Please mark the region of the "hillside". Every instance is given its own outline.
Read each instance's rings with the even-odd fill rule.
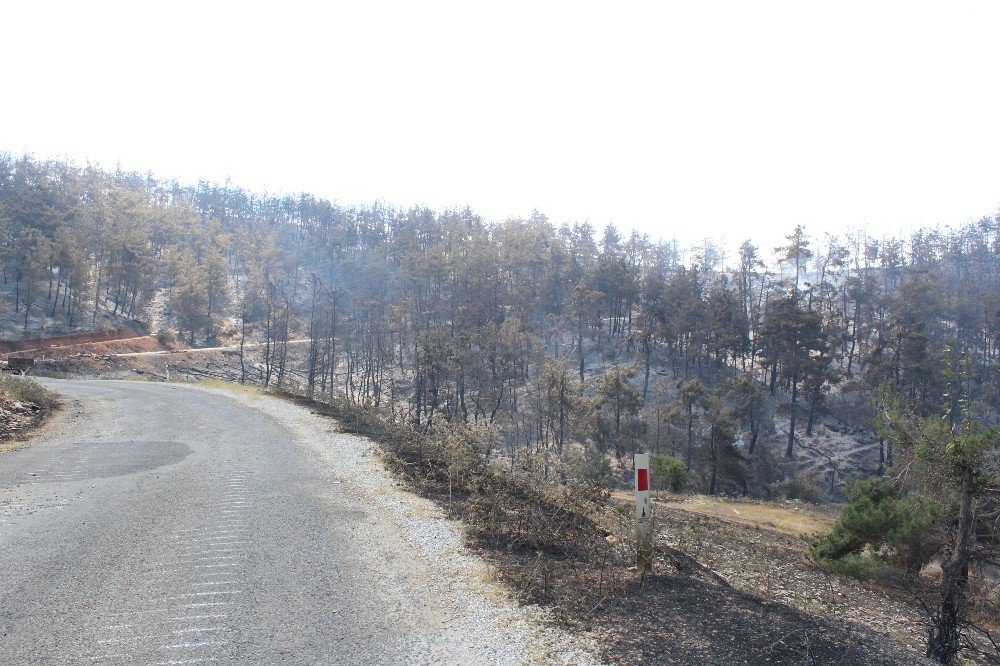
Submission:
[[[997,508],[996,426],[1000,416],[1000,216],[952,228],[919,230],[907,238],[874,238],[858,229],[816,240],[798,225],[779,248],[759,248],[748,239],[731,259],[709,241],[691,249],[608,226],[599,233],[587,222],[555,226],[542,214],[490,223],[472,211],[346,207],[305,194],[277,197],[204,182],[192,187],[143,175],[0,155],[0,256],[5,284],[4,327],[36,340],[64,332],[94,336],[47,347],[40,371],[160,378],[218,378],[279,388],[406,431],[508,475],[532,474],[555,492],[632,487],[631,453],[652,451],[661,472],[653,484],[716,496],[844,502],[862,512],[816,555],[833,568],[846,557],[911,569],[936,563],[947,570],[953,611],[959,590],[996,580],[997,532],[987,525]],[[99,337],[132,320],[143,325],[118,341]],[[959,617],[931,621],[948,635]],[[454,459],[434,462],[453,481]],[[866,510],[886,519],[868,530]]]

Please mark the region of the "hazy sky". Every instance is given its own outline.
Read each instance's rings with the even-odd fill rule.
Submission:
[[[590,219],[598,228],[610,221],[662,237],[756,239],[765,247],[801,221],[814,233],[867,224],[873,232],[896,232],[916,224],[957,223],[995,211],[1000,200],[1000,57],[996,48],[1000,2],[835,2],[536,2],[356,2],[351,4],[275,2],[21,2],[5,4],[0,30],[5,58],[0,109],[0,149],[138,168],[185,181],[207,178],[276,191],[309,191],[347,203],[380,200],[438,208],[467,203],[491,219],[526,215],[537,207],[555,221]]]

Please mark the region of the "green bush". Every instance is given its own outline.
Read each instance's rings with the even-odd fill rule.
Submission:
[[[684,462],[678,458],[668,455],[661,455],[657,454],[652,456],[651,471],[654,483],[671,492],[678,493],[683,492],[687,487],[690,480],[690,472],[685,466]]]
[[[934,515],[931,507],[914,499],[901,495],[897,486],[886,479],[876,477],[849,483],[847,489],[848,503],[838,521],[830,533],[815,540],[810,547],[814,558],[828,562],[833,562],[861,553],[866,547],[876,552],[888,551],[888,556],[911,570],[918,570],[928,559],[930,553],[926,536]]]
[[[613,476],[612,468],[608,457],[595,446],[589,444],[581,448],[572,447],[567,450],[563,458],[563,468],[566,479],[570,484],[597,486],[605,488],[611,483]]]
[[[906,578],[902,569],[894,565],[881,556],[856,553],[851,553],[839,559],[825,561],[826,568],[832,572],[888,587],[900,586],[906,582]]]

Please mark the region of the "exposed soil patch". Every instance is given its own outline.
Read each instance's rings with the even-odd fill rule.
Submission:
[[[498,544],[480,524],[470,524],[470,543],[493,563],[505,583],[524,600],[552,608],[560,623],[599,635],[605,661],[612,663],[705,664],[924,664],[922,617],[915,604],[871,590],[856,581],[844,580],[813,567],[803,559],[806,544],[799,538],[663,506],[658,511],[660,525],[654,574],[642,579],[628,568],[631,545],[610,555],[607,570],[596,566],[594,558],[580,558],[567,551],[549,552]],[[600,528],[626,544],[631,526],[618,510],[611,510]],[[587,541],[576,535],[576,544]]]
[[[137,322],[131,322],[126,326],[110,330],[77,333],[30,339],[0,341],[0,352],[5,353],[21,352],[25,353],[85,345],[91,343],[110,341],[145,336],[148,332]]]

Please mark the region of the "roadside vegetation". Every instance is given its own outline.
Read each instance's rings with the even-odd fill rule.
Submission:
[[[361,434],[380,443],[389,467],[415,489],[439,503],[449,515],[466,523],[472,543],[494,561],[505,580],[522,601],[555,605],[574,610],[593,607],[604,597],[622,589],[630,562],[630,522],[623,511],[609,510],[611,468],[605,457],[580,455],[563,469],[560,478],[545,473],[544,466],[527,464],[510,471],[495,463],[496,434],[487,424],[477,427],[462,427],[445,422],[426,430],[391,418],[376,408],[359,406],[348,400],[321,402],[298,395],[285,395],[337,420],[345,431]]]
[[[29,434],[32,428],[40,424],[48,414],[59,407],[60,403],[58,396],[29,378],[11,376],[0,372],[0,446],[12,439]]]

